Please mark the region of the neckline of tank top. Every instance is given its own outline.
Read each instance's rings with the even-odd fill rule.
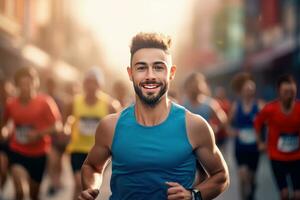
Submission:
[[[135,113],[135,104],[132,105],[132,109],[131,110],[133,111],[131,111],[134,118],[134,122],[139,126],[143,128],[149,129],[159,127],[163,125],[164,124],[169,121],[171,114],[174,109],[174,102],[169,102],[171,103],[171,107],[169,111],[168,116],[160,123],[152,126],[148,126],[140,124],[137,120]]]

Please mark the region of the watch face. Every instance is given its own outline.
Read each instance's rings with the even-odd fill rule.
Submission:
[[[201,192],[199,190],[195,189],[193,189],[194,197],[195,195],[195,200],[202,200]]]

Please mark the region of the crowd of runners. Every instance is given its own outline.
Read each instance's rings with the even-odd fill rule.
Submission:
[[[5,199],[1,192],[8,178],[13,180],[16,200],[25,199],[29,197],[33,200],[39,199],[41,183],[45,174],[49,174],[50,182],[47,195],[53,196],[63,189],[63,183],[61,179],[63,156],[69,156],[74,178],[74,199],[97,196],[97,190],[88,190],[92,180],[87,178],[94,173],[90,168],[97,172],[103,170],[112,154],[113,170],[111,188],[113,192],[111,199],[122,199],[116,195],[126,193],[130,199],[131,192],[144,196],[144,189],[136,185],[133,178],[152,177],[145,185],[150,192],[154,193],[158,189],[148,185],[158,180],[152,168],[147,171],[147,167],[156,159],[166,168],[174,162],[183,162],[171,159],[161,146],[166,146],[174,155],[187,157],[180,169],[174,169],[174,174],[179,170],[183,170],[188,178],[184,179],[177,176],[177,182],[170,180],[166,184],[169,199],[181,199],[177,196],[179,191],[195,200],[200,190],[202,199],[211,199],[229,186],[227,166],[220,152],[225,152],[228,138],[234,138],[234,149],[240,186],[240,200],[255,200],[256,182],[256,174],[260,155],[265,152],[270,160],[270,165],[281,199],[300,199],[300,136],[300,102],[296,99],[297,85],[292,75],[288,74],[280,76],[275,84],[278,96],[268,103],[256,95],[256,81],[250,72],[237,73],[231,80],[231,88],[235,96],[228,98],[226,89],[220,86],[212,90],[203,74],[196,72],[190,74],[182,85],[183,91],[172,97],[173,103],[169,104],[167,94],[169,85],[159,80],[168,75],[166,83],[172,80],[176,70],[172,66],[169,57],[168,47],[162,47],[156,44],[156,39],[151,38],[150,44],[141,40],[148,40],[149,35],[138,35],[133,41],[131,63],[127,70],[134,87],[134,96],[122,81],[117,81],[110,95],[102,89],[106,81],[100,67],[92,67],[84,72],[81,89],[67,98],[59,95],[60,88],[56,85],[55,77],[43,79],[33,67],[17,68],[12,81],[1,74],[0,81],[0,199]],[[193,186],[188,182],[189,175],[194,173],[192,159],[188,153],[191,149],[199,159],[196,165],[198,175]],[[156,134],[155,139],[149,136],[151,132],[150,126],[156,132],[174,133],[177,137],[171,135],[163,136]],[[186,120],[187,138],[178,133],[183,127],[181,117]],[[131,172],[130,168],[140,172],[125,179],[122,175]],[[144,140],[153,145],[148,146],[138,145]],[[163,99],[147,98],[156,93]],[[198,137],[195,130],[206,133]],[[157,109],[156,104],[161,109],[158,114],[152,111]],[[129,138],[122,136],[127,132],[132,134]],[[140,132],[146,133],[144,138],[140,138]],[[180,148],[185,149],[186,154],[182,155]],[[156,149],[160,150],[160,155],[155,155]],[[45,88],[40,89],[41,81]],[[109,132],[115,132],[114,138]],[[141,162],[138,166],[132,162]],[[132,192],[129,187],[136,187]],[[142,106],[148,104],[150,109]],[[83,165],[83,169],[84,178],[81,173]],[[209,136],[214,132],[214,137]],[[167,143],[161,142],[168,139]],[[150,37],[162,37],[156,35]],[[185,107],[189,112],[185,113]],[[134,120],[140,123],[134,124]]]

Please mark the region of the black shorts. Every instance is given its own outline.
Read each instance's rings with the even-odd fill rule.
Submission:
[[[252,151],[246,151],[236,150],[235,153],[236,160],[239,167],[245,165],[243,166],[247,166],[251,171],[255,173],[257,169],[259,158],[260,153],[256,151],[250,152]]]
[[[78,171],[80,171],[84,161],[85,161],[86,157],[87,157],[87,153],[71,153],[71,164],[73,172],[76,173]]]
[[[27,156],[20,154],[16,152],[10,151],[9,156],[10,164],[12,165],[17,164],[23,166],[29,174],[31,178],[32,179],[38,183],[41,183],[46,165],[46,155],[36,156]]]
[[[299,190],[300,188],[300,175],[299,171],[300,167],[300,160],[292,161],[279,161],[271,160],[271,164],[274,176],[276,180],[278,188],[281,190],[288,187],[288,185],[286,177],[289,175],[290,175],[292,183],[294,190]]]
[[[0,141],[0,151],[5,153],[8,154],[9,152],[9,146],[8,141]]]

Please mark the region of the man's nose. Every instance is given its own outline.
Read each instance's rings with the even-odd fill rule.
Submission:
[[[149,68],[147,71],[146,78],[149,79],[154,79],[155,77],[155,73],[152,68]]]

